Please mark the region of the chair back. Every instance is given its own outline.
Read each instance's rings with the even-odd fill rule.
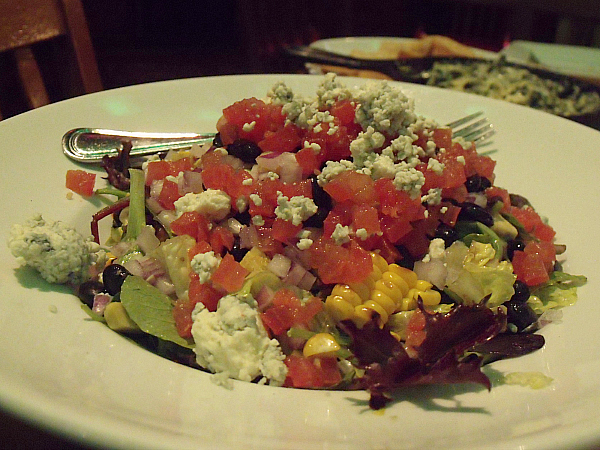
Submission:
[[[0,0],[0,53],[3,57],[0,69],[0,90],[4,90],[7,98],[0,99],[8,102],[17,100],[16,87],[10,83],[11,76],[4,73],[12,73],[18,83],[21,96],[25,98],[26,108],[30,109],[45,105],[54,100],[44,76],[52,73],[50,69],[45,71],[41,63],[46,63],[62,76],[70,79],[62,81],[69,86],[64,92],[63,96],[73,96],[102,90],[102,84],[81,0]],[[62,83],[55,83],[54,87],[59,87]]]

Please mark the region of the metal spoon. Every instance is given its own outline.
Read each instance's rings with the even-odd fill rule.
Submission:
[[[105,155],[112,156],[117,155],[123,141],[130,141],[132,145],[130,157],[138,157],[175,150],[190,148],[194,144],[203,144],[214,139],[215,133],[196,134],[192,133],[167,133],[133,132],[105,129],[87,128],[78,128],[69,131],[62,137],[62,145],[64,154],[78,162],[87,163],[99,163]]]

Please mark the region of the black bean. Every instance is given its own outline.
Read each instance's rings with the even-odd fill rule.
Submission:
[[[244,139],[238,139],[227,146],[227,152],[231,155],[240,159],[244,162],[249,163],[254,163],[257,157],[261,155],[262,151],[259,146],[255,143],[251,141]]]
[[[240,262],[249,250],[249,249],[240,247],[240,243],[239,238],[236,237],[232,248],[230,252],[234,258],[237,262]]]
[[[93,307],[93,303],[95,295],[99,293],[104,292],[104,285],[100,281],[94,280],[90,280],[80,284],[77,291],[77,295],[81,302],[91,308]]]
[[[504,303],[507,309],[507,319],[508,323],[511,323],[517,327],[517,331],[521,332],[537,321],[537,315],[527,303],[515,302],[511,301]]]
[[[508,240],[507,245],[506,251],[507,253],[507,257],[512,261],[514,254],[515,251],[523,251],[526,245],[522,240],[518,239]]]
[[[102,277],[106,292],[113,296],[117,294],[121,291],[121,287],[124,281],[127,276],[131,275],[129,271],[124,267],[118,264],[111,264],[104,269]]]
[[[467,179],[465,185],[468,192],[481,192],[488,188],[492,185],[489,179],[482,177],[478,175],[473,175]]]
[[[318,184],[316,175],[310,176],[312,188],[313,200],[315,204],[318,208],[316,213],[305,221],[304,222],[304,227],[312,227],[319,228],[323,226],[323,222],[333,207],[332,200],[328,193]]]
[[[446,247],[448,247],[454,242],[459,239],[458,233],[450,226],[441,222],[435,231],[434,238],[439,238],[443,239]]]
[[[466,221],[479,222],[489,227],[493,226],[494,220],[490,213],[483,208],[475,204],[467,202],[461,203],[461,210],[458,217],[458,221]]]
[[[214,140],[213,138],[213,146],[220,148],[224,146],[223,145],[221,138],[220,133],[218,133],[215,136]]]
[[[522,303],[526,302],[530,295],[530,291],[528,285],[518,279],[513,286],[515,292],[511,298],[510,302]]]
[[[233,217],[243,225],[249,226],[251,222],[251,216],[247,209],[246,211],[236,213]]]

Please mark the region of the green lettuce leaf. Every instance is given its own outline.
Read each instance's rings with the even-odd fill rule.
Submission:
[[[130,317],[139,327],[143,331],[160,339],[172,342],[186,348],[193,348],[193,344],[187,340],[179,336],[172,313],[172,306],[171,299],[163,293],[140,277],[134,276],[129,276],[124,281],[120,295],[121,302]]]
[[[539,315],[550,309],[557,309],[575,304],[577,300],[577,288],[583,286],[587,281],[586,276],[574,275],[559,271],[554,271],[550,276],[550,280],[532,290],[528,303],[537,314]]]

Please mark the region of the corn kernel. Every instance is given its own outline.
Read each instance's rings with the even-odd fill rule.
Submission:
[[[362,300],[361,303],[368,300],[370,296],[370,292],[371,290],[366,284],[362,283],[351,283],[353,284],[349,284],[349,286],[353,291],[359,295]]]
[[[415,286],[415,288],[419,290],[424,291],[430,290],[433,286],[431,283],[425,280],[418,280]]]
[[[303,356],[306,357],[316,356],[323,357],[330,357],[335,356],[335,353],[341,349],[341,347],[330,333],[317,333],[308,339],[303,348]]]
[[[399,276],[390,272],[385,272],[380,280],[376,284],[376,289],[378,289],[385,293],[393,299],[396,304],[405,296],[409,289],[405,281]]]
[[[402,303],[400,309],[402,311],[408,311],[416,309],[418,305],[417,306],[417,302],[414,298],[407,297],[403,298]]]
[[[380,255],[376,253],[372,252],[371,251],[371,255],[374,267],[378,267],[382,273],[388,270],[388,264],[386,260]]]
[[[439,304],[441,300],[441,295],[438,291],[432,290],[426,290],[428,291],[420,292],[419,294],[425,306],[434,306]]]
[[[326,298],[325,305],[325,309],[330,316],[337,322],[345,320],[352,318],[354,313],[354,309],[353,305],[346,301],[342,296],[335,295],[331,295]]]
[[[401,276],[406,282],[410,289],[411,288],[415,287],[417,282],[418,278],[417,274],[411,270],[403,267],[396,264],[390,264],[387,270]]]
[[[377,289],[371,292],[371,299],[369,300],[378,304],[385,310],[388,315],[394,312],[398,304],[391,298],[383,292]]]
[[[389,315],[385,309],[378,303],[372,300],[368,300],[370,301],[365,302],[364,306],[371,309],[375,311],[380,315],[380,319],[381,323],[383,323],[387,322]]]
[[[369,308],[364,305],[360,305],[354,308],[354,314],[352,318],[353,321],[358,328],[362,328],[365,324],[371,320],[373,310]]]
[[[334,286],[331,295],[337,295],[342,297],[348,302],[354,306],[360,305],[363,301],[359,295],[355,292],[347,285],[338,284]]]

